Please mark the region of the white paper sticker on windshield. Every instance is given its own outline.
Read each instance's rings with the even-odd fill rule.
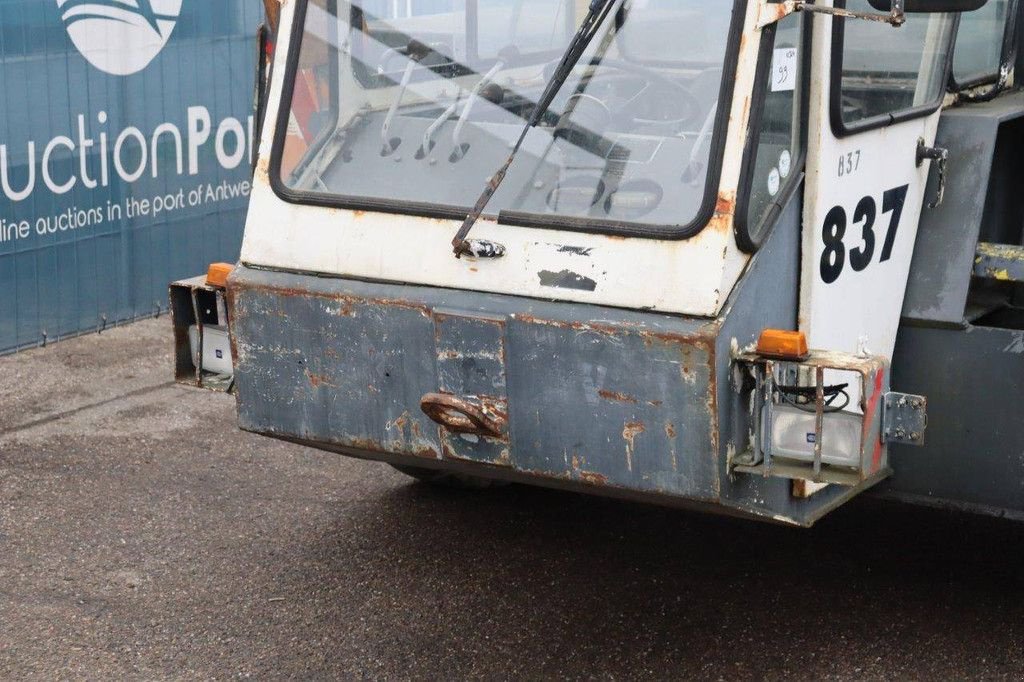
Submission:
[[[771,92],[795,91],[798,68],[797,58],[798,50],[792,47],[776,48],[773,53],[772,68],[772,77]]]
[[[767,181],[768,191],[771,197],[775,197],[779,192],[781,184],[781,180],[779,170],[775,168],[772,168],[768,176]]]
[[[787,150],[783,150],[780,154],[778,168],[782,178],[788,178],[791,171],[791,153]]]

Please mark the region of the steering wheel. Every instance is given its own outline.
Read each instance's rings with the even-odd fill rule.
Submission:
[[[675,133],[684,123],[699,122],[703,104],[685,86],[649,67],[617,59],[595,59],[590,62],[590,66],[597,66],[636,76],[644,80],[638,92],[627,98],[620,101],[606,102],[588,91],[571,95],[570,99],[581,101],[585,98],[600,103],[611,120],[628,129],[644,125],[671,125]],[[682,103],[681,112],[671,118],[646,118],[636,112],[636,106],[654,87],[660,87],[673,92],[679,99],[672,104]],[[594,83],[610,74],[602,73],[591,77],[590,82]]]

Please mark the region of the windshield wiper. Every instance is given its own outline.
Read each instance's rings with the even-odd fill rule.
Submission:
[[[616,0],[591,0],[588,12],[545,88],[505,163],[490,179],[476,203],[452,241],[453,251],[457,259],[467,255],[486,257],[503,256],[504,248],[499,245],[488,243],[475,244],[466,237],[501,184],[531,128],[536,126],[550,107],[555,97],[604,22]]]

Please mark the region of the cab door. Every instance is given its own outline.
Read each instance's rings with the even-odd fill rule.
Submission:
[[[904,26],[896,27],[880,22],[818,14],[814,16],[814,47],[803,240],[800,322],[812,348],[891,358],[894,347],[921,212],[927,201],[926,192],[931,162],[924,158],[935,140],[958,15],[947,13],[908,13]],[[860,13],[877,13],[866,0],[829,0],[826,4]]]

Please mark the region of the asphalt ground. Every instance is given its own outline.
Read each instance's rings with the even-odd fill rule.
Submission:
[[[852,503],[806,531],[524,487],[469,493],[420,485],[387,467],[243,434],[234,428],[233,398],[170,384],[170,325],[164,318],[0,359],[0,679],[420,678],[771,679],[1019,679],[1024,677],[1024,528],[1013,523],[864,500]]]

